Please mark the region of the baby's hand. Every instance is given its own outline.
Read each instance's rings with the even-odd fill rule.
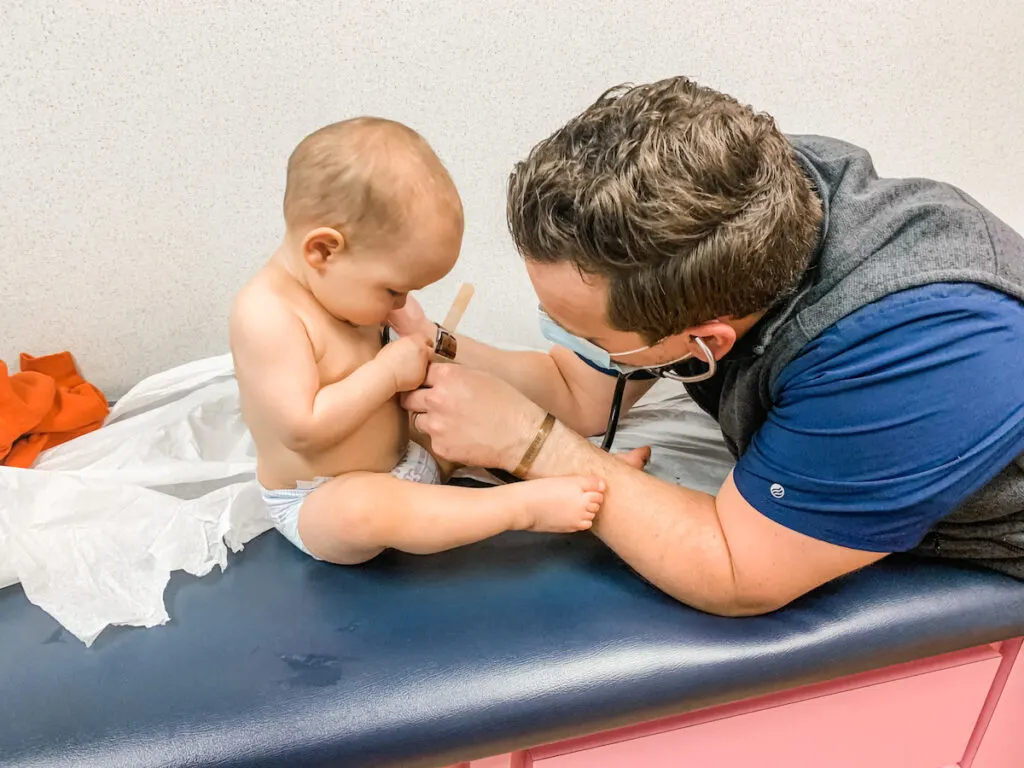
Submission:
[[[384,346],[376,355],[376,359],[390,368],[393,374],[397,393],[416,389],[424,382],[428,364],[432,357],[433,346],[424,339],[416,337],[403,337]]]
[[[432,344],[436,335],[436,325],[427,318],[421,306],[413,296],[407,296],[405,304],[402,308],[394,310],[389,314],[386,321],[401,337],[412,336],[420,336],[429,340]]]

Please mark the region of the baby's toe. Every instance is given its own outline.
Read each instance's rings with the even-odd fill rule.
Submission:
[[[595,492],[600,493],[604,491],[606,487],[605,481],[602,478],[593,476],[579,478],[580,487],[585,492]]]

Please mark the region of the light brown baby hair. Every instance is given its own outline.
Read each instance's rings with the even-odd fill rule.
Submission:
[[[289,232],[326,225],[339,230],[351,244],[381,238],[392,239],[403,234],[411,213],[423,201],[432,201],[461,226],[462,208],[456,189],[447,171],[427,142],[414,130],[398,122],[376,117],[358,117],[324,126],[303,139],[292,153],[288,161],[284,216]]]

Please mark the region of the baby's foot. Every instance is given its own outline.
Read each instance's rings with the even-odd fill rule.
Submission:
[[[642,447],[636,448],[624,453],[614,454],[614,457],[622,461],[636,469],[643,470],[651,458],[651,449],[648,445]]]
[[[589,529],[604,500],[605,482],[599,478],[593,477],[574,476],[570,477],[535,480],[505,487],[515,490],[520,497],[523,514],[519,528],[540,532],[565,533]]]

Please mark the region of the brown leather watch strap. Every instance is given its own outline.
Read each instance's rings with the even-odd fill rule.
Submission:
[[[435,338],[434,353],[443,358],[450,361],[454,361],[457,353],[457,341],[455,336],[441,325],[436,323],[437,330]]]

